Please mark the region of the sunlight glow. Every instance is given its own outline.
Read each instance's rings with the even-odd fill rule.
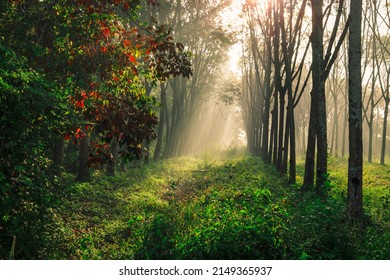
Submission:
[[[239,37],[242,32],[243,28],[246,24],[245,21],[246,21],[243,12],[243,4],[245,4],[245,0],[233,0],[231,4],[221,12],[220,16],[222,25],[228,30],[235,32]],[[240,76],[241,74],[241,70],[239,66],[239,62],[242,54],[241,48],[242,48],[240,41],[239,43],[239,38],[236,38],[237,41],[233,44],[229,50],[228,54],[229,58],[227,64],[229,71],[233,72],[235,75]]]
[[[240,59],[242,55],[242,47],[240,43],[235,43],[230,49],[228,55],[229,53],[229,70],[233,73],[238,76],[241,76],[241,70],[239,65]]]
[[[251,7],[255,7],[257,4],[257,0],[247,0],[243,2],[247,2],[245,3]]]
[[[244,10],[245,5],[255,9],[264,10],[267,4],[271,0],[233,0],[229,6],[225,9],[223,11],[220,15],[222,25],[227,29],[231,31],[235,31],[237,35],[237,41],[230,49],[228,54],[229,58],[228,66],[230,71],[239,76],[241,75],[241,70],[239,66],[239,62],[242,54],[241,38],[240,37],[246,28],[247,22],[246,16]]]

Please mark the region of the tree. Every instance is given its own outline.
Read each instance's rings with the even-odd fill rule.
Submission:
[[[175,30],[173,34],[175,39],[183,43],[191,54],[191,62],[193,73],[190,79],[176,77],[166,81],[167,88],[160,91],[162,108],[160,113],[165,112],[164,120],[165,126],[165,132],[162,127],[158,130],[166,134],[162,136],[158,135],[155,159],[161,156],[166,158],[196,152],[202,147],[195,143],[199,137],[193,137],[198,127],[201,119],[199,112],[204,103],[211,98],[210,92],[216,81],[221,59],[225,56],[229,42],[228,38],[224,31],[218,27],[216,14],[225,7],[227,1],[196,1],[182,0],[170,1],[162,1],[160,5],[153,10],[153,15],[169,27]],[[167,103],[163,100],[167,96]]]
[[[79,180],[87,180],[89,166],[115,160],[115,150],[109,148],[117,143],[121,146],[120,153],[122,157],[140,158],[144,153],[144,144],[155,138],[154,128],[157,123],[157,100],[151,96],[145,82],[153,85],[170,77],[181,75],[188,78],[192,73],[190,62],[183,45],[173,40],[170,29],[155,22],[141,23],[139,19],[139,1],[111,0],[43,1],[39,0],[25,1],[0,1],[0,120],[0,215],[1,219],[0,254],[2,259],[10,247],[8,243],[15,234],[19,242],[18,251],[24,258],[39,258],[37,249],[46,237],[42,233],[50,219],[50,214],[46,211],[53,199],[53,193],[61,163],[62,154],[64,150],[63,139],[68,140],[67,147],[74,143],[80,147]],[[53,147],[57,147],[54,158],[54,174],[52,168]]]
[[[248,57],[248,68],[246,75],[249,97],[244,97],[251,102],[246,102],[248,109],[246,115],[250,117],[247,123],[252,123],[247,130],[249,151],[254,155],[261,155],[264,161],[274,163],[278,170],[285,174],[289,166],[289,181],[295,184],[296,176],[296,143],[294,110],[298,103],[306,86],[309,76],[308,72],[305,80],[302,79],[305,61],[309,45],[307,44],[304,53],[299,51],[306,42],[303,38],[304,30],[304,18],[307,1],[302,1],[298,6],[297,2],[270,1],[261,9],[256,3],[246,2],[245,8],[249,30],[250,47],[251,53]],[[272,121],[271,129],[269,126],[271,103],[273,100]],[[255,69],[251,75],[251,68]]]
[[[339,1],[338,9],[326,52],[324,52],[324,27],[323,0],[311,0],[312,10],[312,33],[310,38],[312,47],[312,81],[313,86],[311,94],[311,103],[307,150],[306,155],[304,185],[307,187],[314,184],[314,174],[316,174],[316,188],[318,193],[327,179],[328,174],[327,169],[327,125],[326,110],[325,83],[346,35],[348,28],[348,20],[341,34],[337,43],[335,43],[337,34],[338,26],[340,22],[344,4],[343,0]],[[327,16],[328,18],[334,1],[331,1]],[[315,163],[315,159],[316,145],[317,147],[317,157]],[[316,164],[316,172],[313,170]]]
[[[17,26],[14,32],[8,32],[5,40],[22,54],[29,54],[29,64],[40,68],[45,72],[50,73],[71,102],[77,121],[69,127],[66,138],[72,138],[79,144],[84,136],[91,137],[91,145],[106,149],[113,136],[123,148],[122,156],[138,156],[145,153],[145,143],[154,138],[153,128],[156,123],[155,110],[157,106],[156,100],[148,95],[145,84],[155,83],[159,80],[164,80],[171,76],[182,75],[187,78],[192,74],[189,60],[182,44],[174,42],[169,29],[153,21],[141,24],[139,17],[139,1],[112,0],[102,1],[89,0],[85,1],[10,1],[6,15],[10,17],[3,21],[5,25]],[[97,155],[89,153],[89,145],[81,145],[82,154],[88,154],[89,163],[105,162],[105,158],[92,158]],[[22,38],[23,33],[27,33],[32,44],[26,44]],[[85,166],[80,168],[80,173],[86,173]],[[45,16],[42,20],[38,15],[43,13]],[[34,31],[25,32],[32,26]],[[130,123],[128,119],[138,119]],[[107,154],[107,149],[101,155]],[[133,116],[141,112],[138,117]]]
[[[349,37],[348,58],[349,78],[349,151],[348,168],[348,213],[349,217],[358,222],[362,222],[363,214],[363,195],[362,191],[363,181],[363,155],[362,132],[362,87],[361,64],[361,34],[362,12],[362,0],[351,1]]]

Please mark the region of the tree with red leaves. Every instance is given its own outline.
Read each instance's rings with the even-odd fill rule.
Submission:
[[[12,32],[4,33],[5,44],[11,46],[17,53],[27,56],[29,65],[48,74],[54,79],[67,97],[70,105],[65,113],[70,117],[67,130],[61,132],[66,140],[73,139],[76,144],[91,139],[91,147],[102,150],[98,153],[90,151],[88,160],[81,160],[79,179],[84,180],[88,178],[85,164],[102,164],[111,159],[100,155],[107,155],[107,144],[114,140],[121,146],[122,156],[127,157],[134,156],[138,158],[145,152],[143,144],[154,139],[154,127],[157,123],[156,109],[158,105],[155,99],[147,95],[145,84],[156,84],[159,80],[163,81],[172,76],[190,77],[192,73],[189,59],[182,44],[174,42],[170,30],[154,21],[142,23],[139,16],[141,0],[74,0],[20,1],[12,0],[2,4],[6,16],[2,21],[3,26],[13,27]],[[157,1],[149,0],[147,4],[158,5]]]

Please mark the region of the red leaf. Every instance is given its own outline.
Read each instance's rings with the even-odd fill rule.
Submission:
[[[76,102],[76,107],[83,108],[85,107],[84,100],[81,100]]]
[[[106,27],[104,27],[103,30],[103,35],[106,39],[110,34],[110,29]]]

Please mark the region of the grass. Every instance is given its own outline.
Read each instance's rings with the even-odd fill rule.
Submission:
[[[52,222],[47,226],[47,247],[40,249],[40,257],[46,259],[389,259],[390,243],[389,218],[390,176],[389,167],[365,163],[364,186],[364,195],[366,226],[364,230],[357,228],[346,219],[345,211],[346,181],[346,160],[329,158],[331,184],[328,197],[321,198],[311,192],[302,192],[298,185],[289,186],[286,179],[271,167],[252,157],[238,157],[231,159],[214,158],[207,154],[202,158],[179,158],[145,164],[134,164],[114,177],[107,177],[100,171],[96,171],[91,182],[75,184],[69,176],[58,195],[57,206],[50,210]]]

